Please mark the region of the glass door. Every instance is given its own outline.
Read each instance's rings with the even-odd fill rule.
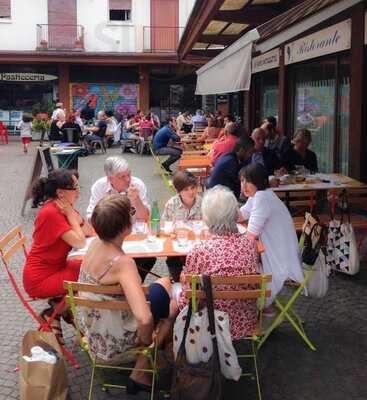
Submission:
[[[345,175],[349,175],[349,143],[350,99],[350,65],[348,60],[342,60],[339,67],[339,77],[338,100],[338,124],[339,138],[338,161],[338,171]]]
[[[336,107],[336,62],[328,63],[316,63],[298,67],[295,72],[294,121],[293,120],[294,132],[300,128],[305,128],[312,132],[312,143],[310,148],[316,153],[318,161],[318,167],[321,172],[334,172],[335,109]]]

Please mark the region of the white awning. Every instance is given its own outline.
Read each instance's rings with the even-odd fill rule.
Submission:
[[[249,90],[251,79],[251,69],[252,47],[254,41],[261,37],[255,28],[244,35],[197,71],[197,84],[195,94],[200,95],[221,94]]]

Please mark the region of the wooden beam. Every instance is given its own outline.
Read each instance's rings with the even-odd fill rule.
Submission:
[[[69,65],[62,63],[58,65],[58,72],[59,76],[58,79],[58,83],[59,89],[58,87],[59,95],[59,101],[63,103],[65,109],[69,112],[71,111],[70,99],[69,90],[69,82],[70,84],[69,75]]]
[[[226,46],[229,45],[238,39],[241,35],[241,34],[237,35],[200,35],[198,41],[198,42],[205,43],[222,45]]]
[[[280,48],[279,66],[278,71],[278,122],[277,120],[279,131],[286,135],[286,124],[287,120],[286,116],[287,104],[286,100],[287,92],[287,88],[288,86],[286,82],[286,67],[284,61],[284,44]]]
[[[177,51],[180,59],[184,59],[187,55],[192,49],[195,43],[198,42],[198,38],[206,28],[215,15],[219,10],[224,1],[225,0],[197,0],[191,13],[184,32],[180,41],[179,46]]]
[[[27,63],[44,64],[49,63],[53,63],[85,64],[108,65],[129,65],[152,64],[178,64],[178,58],[176,53],[105,53],[71,52],[53,52],[25,51],[0,51],[0,64],[7,64],[18,63],[22,64]]]
[[[252,25],[258,25],[264,23],[279,14],[276,9],[268,7],[261,6],[249,6],[249,7],[239,11],[234,11],[222,10],[217,12],[214,18],[216,20],[224,21],[234,23],[242,23]]]
[[[143,111],[144,113],[148,113],[150,106],[149,101],[150,97],[149,88],[150,90],[149,77],[149,67],[145,65],[140,65],[139,68],[139,109]]]
[[[361,179],[365,172],[364,168],[366,163],[366,159],[362,145],[366,143],[366,133],[363,129],[363,112],[364,86],[362,85],[364,72],[364,20],[365,16],[364,3],[362,2],[352,7],[351,16],[352,21],[351,34],[351,45],[350,68],[351,77],[350,88],[350,119],[349,128],[349,174],[352,178]]]

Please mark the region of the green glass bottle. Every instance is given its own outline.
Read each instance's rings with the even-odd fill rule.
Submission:
[[[151,211],[151,233],[154,235],[158,236],[160,232],[160,213],[158,205],[158,202],[155,200],[153,203]]]

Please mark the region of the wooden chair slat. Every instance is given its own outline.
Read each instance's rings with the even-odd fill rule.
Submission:
[[[18,225],[10,231],[3,237],[0,240],[0,250],[2,250],[19,234],[23,236],[22,230],[23,232],[23,227],[22,225]]]
[[[257,275],[232,276],[211,276],[211,280],[213,285],[220,284],[261,284],[263,280],[266,282],[272,282],[272,275],[261,275],[255,274]],[[185,275],[185,282],[190,283],[193,275]]]
[[[98,301],[86,299],[83,299],[79,297],[73,297],[73,301],[75,305],[82,307],[99,309],[114,310],[130,310],[130,307],[127,301],[107,300],[109,301]],[[67,297],[68,302],[70,298],[69,296],[68,296]]]
[[[4,252],[2,257],[5,262],[8,262],[11,257],[15,254],[15,252],[22,248],[26,242],[26,238],[27,237],[23,236],[13,244],[9,249]]]
[[[221,299],[222,300],[236,300],[257,299],[262,296],[262,291],[257,289],[252,290],[213,290],[213,299],[217,300]],[[201,299],[205,299],[205,292],[201,290],[197,290],[196,293],[197,298]],[[185,290],[185,294],[187,298],[192,298],[192,290]],[[265,290],[265,297],[270,297],[271,293],[271,290]]]
[[[72,282],[68,281],[64,281],[64,288],[67,289],[70,285],[74,292],[80,291],[81,292],[85,292],[98,294],[113,295],[123,295],[124,293],[122,288],[119,284],[115,285],[98,285],[86,283]],[[146,295],[149,291],[149,287],[143,285],[142,289]]]

